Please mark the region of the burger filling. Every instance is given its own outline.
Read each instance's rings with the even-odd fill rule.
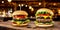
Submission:
[[[44,17],[38,17],[36,20],[37,23],[44,24],[51,24],[52,22],[52,20],[50,18],[44,19]]]
[[[29,19],[25,17],[27,16],[25,15],[15,15],[13,19],[13,24],[24,24],[29,22]]]
[[[51,14],[47,12],[39,12],[38,11],[37,16],[51,16]]]
[[[39,12],[35,15],[39,17],[36,18],[36,23],[43,24],[53,24],[51,19],[49,18],[51,17],[47,17],[45,20],[44,16],[50,16],[52,15],[47,12]]]

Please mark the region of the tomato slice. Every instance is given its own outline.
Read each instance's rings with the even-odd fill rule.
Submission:
[[[25,18],[25,15],[15,15],[17,16],[13,16],[16,18]]]
[[[49,14],[38,14],[38,16],[49,16]]]

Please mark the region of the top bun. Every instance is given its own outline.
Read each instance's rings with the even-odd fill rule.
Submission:
[[[38,10],[37,11],[35,15],[37,15],[38,12],[43,12],[44,11],[50,13],[53,17],[54,13],[53,14],[52,10],[46,8],[42,8]]]
[[[20,10],[22,11],[15,11],[13,12],[13,16],[16,15],[24,15],[28,16],[28,13],[25,11],[24,11]]]

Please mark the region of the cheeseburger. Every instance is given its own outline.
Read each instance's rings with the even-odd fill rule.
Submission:
[[[38,10],[35,15],[36,17],[36,21],[35,22],[36,26],[43,27],[49,27],[54,25],[54,23],[52,19],[52,18],[54,14],[50,9],[44,8],[42,8]]]
[[[28,24],[30,21],[27,16],[28,16],[28,13],[25,11],[20,10],[22,11],[17,11],[13,12],[13,16],[12,25],[15,26],[24,26],[28,25]]]

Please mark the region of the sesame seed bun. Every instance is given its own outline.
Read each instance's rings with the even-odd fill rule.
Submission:
[[[24,11],[20,10],[22,11],[15,11],[13,12],[13,16],[16,15],[24,15],[28,16],[28,13],[25,11]]]
[[[50,13],[53,17],[54,14],[52,10],[45,8],[40,8],[42,9],[38,9],[35,15],[37,15],[38,12],[43,12],[44,11]]]

